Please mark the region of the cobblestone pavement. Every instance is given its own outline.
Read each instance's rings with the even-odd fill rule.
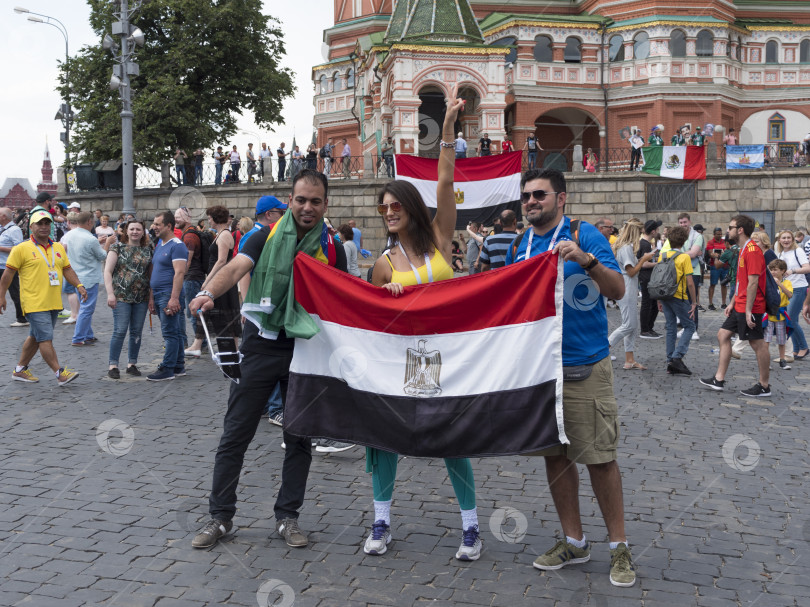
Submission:
[[[810,605],[807,429],[810,361],[794,363],[791,371],[773,370],[773,398],[749,400],[735,392],[754,383],[755,363],[750,350],[731,366],[728,392],[714,393],[698,385],[697,376],[711,374],[716,360],[714,336],[721,313],[702,314],[700,341],[693,342],[686,363],[697,373],[691,378],[666,376],[662,341],[638,341],[637,359],[651,367],[649,371],[623,371],[621,345],[614,366],[622,423],[620,450],[628,533],[640,579],[634,588],[615,588],[608,581],[609,554],[603,522],[584,470],[581,503],[586,533],[594,543],[591,562],[550,573],[532,569],[532,560],[552,545],[560,533],[540,458],[515,457],[474,460],[484,553],[478,562],[461,563],[452,558],[460,540],[460,516],[442,460],[402,458],[393,511],[394,542],[384,557],[365,556],[361,546],[372,520],[372,493],[361,448],[333,455],[315,455],[300,526],[311,534],[309,548],[291,549],[273,533],[273,507],[283,455],[280,430],[264,420],[249,451],[239,491],[238,532],[209,551],[192,550],[190,540],[206,516],[214,453],[220,432],[228,384],[207,359],[191,361],[188,376],[159,384],[128,377],[116,382],[105,377],[112,314],[100,296],[95,325],[100,342],[93,348],[70,348],[71,327],[58,324],[55,343],[62,362],[82,373],[74,383],[60,389],[38,356],[32,366],[41,379],[37,385],[10,381],[10,372],[26,330],[7,327],[14,317],[2,316],[2,401],[0,463],[0,605],[85,605],[150,606],[257,605],[308,606],[389,605],[707,606],[756,605],[766,607]],[[146,327],[140,367],[151,372],[162,352],[157,321],[153,336]],[[619,312],[609,310],[613,327]]]

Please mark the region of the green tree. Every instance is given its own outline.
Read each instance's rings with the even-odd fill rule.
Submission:
[[[145,33],[145,46],[135,52],[141,75],[131,79],[134,119],[133,128],[134,160],[137,165],[156,167],[170,156],[178,145],[189,153],[197,147],[210,148],[215,144],[225,145],[237,131],[236,120],[245,111],[252,113],[256,123],[264,128],[283,123],[281,113],[283,101],[294,93],[291,70],[278,65],[285,53],[282,30],[277,19],[261,14],[262,0],[146,0],[131,21]],[[91,10],[90,24],[99,36],[99,43],[82,49],[62,67],[60,93],[69,92],[74,111],[78,109],[70,148],[81,160],[96,161],[121,157],[120,113],[121,105],[117,92],[108,89],[114,63],[112,56],[101,48],[101,38],[110,31],[112,21],[110,0],[88,0]]]

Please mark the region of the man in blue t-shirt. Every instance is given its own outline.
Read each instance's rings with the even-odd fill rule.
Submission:
[[[562,336],[563,388],[563,416],[570,443],[543,450],[538,454],[545,456],[548,482],[565,537],[533,562],[535,568],[553,571],[566,565],[585,562],[590,559],[590,548],[583,531],[577,503],[579,499],[577,463],[586,465],[608,530],[611,554],[610,579],[614,586],[632,586],[635,582],[635,572],[625,533],[621,477],[616,458],[618,439],[618,410],[613,388],[613,373],[609,355],[608,333],[604,297],[619,300],[624,296],[624,281],[608,242],[591,223],[580,222],[574,236],[571,232],[571,220],[564,215],[566,185],[563,173],[552,169],[526,171],[521,180],[523,214],[532,226],[507,253],[506,265],[552,250],[562,258],[564,265]]]
[[[165,343],[164,359],[155,372],[146,377],[151,381],[171,380],[178,376],[186,375],[184,363],[184,341],[183,328],[180,323],[181,296],[188,257],[188,250],[184,243],[174,235],[175,223],[175,215],[167,210],[156,215],[152,226],[158,238],[152,261],[153,265],[150,283],[151,290],[149,304],[150,312],[159,315],[162,333]]]

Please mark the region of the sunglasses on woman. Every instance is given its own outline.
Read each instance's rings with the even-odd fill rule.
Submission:
[[[402,207],[401,202],[394,201],[389,204],[383,203],[377,205],[378,214],[383,215],[387,214],[390,205],[391,211],[396,212],[401,211]]]

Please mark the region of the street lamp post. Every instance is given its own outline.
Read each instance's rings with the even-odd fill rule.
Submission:
[[[109,33],[104,36],[102,47],[113,54],[116,65],[110,81],[110,90],[118,90],[122,105],[121,115],[122,128],[123,213],[135,215],[134,202],[134,174],[132,128],[133,116],[131,98],[130,76],[139,76],[139,65],[133,60],[135,48],[144,45],[144,35],[140,29],[131,25],[130,20],[133,15],[141,7],[141,0],[135,0],[133,8],[129,8],[129,0],[121,0],[119,10],[113,13],[118,20],[112,24],[112,36],[120,36],[121,41],[120,46]]]
[[[65,172],[70,172],[70,156],[69,152],[70,132],[74,116],[70,104],[70,79],[67,70],[69,58],[69,39],[67,30],[64,24],[57,19],[46,15],[33,12],[23,7],[15,7],[14,12],[18,14],[24,14],[28,15],[27,19],[32,22],[49,25],[57,29],[61,34],[65,41],[65,62],[66,70],[65,79],[67,87],[67,93],[64,101],[56,115],[55,119],[61,120],[65,132],[60,136],[65,148]]]

